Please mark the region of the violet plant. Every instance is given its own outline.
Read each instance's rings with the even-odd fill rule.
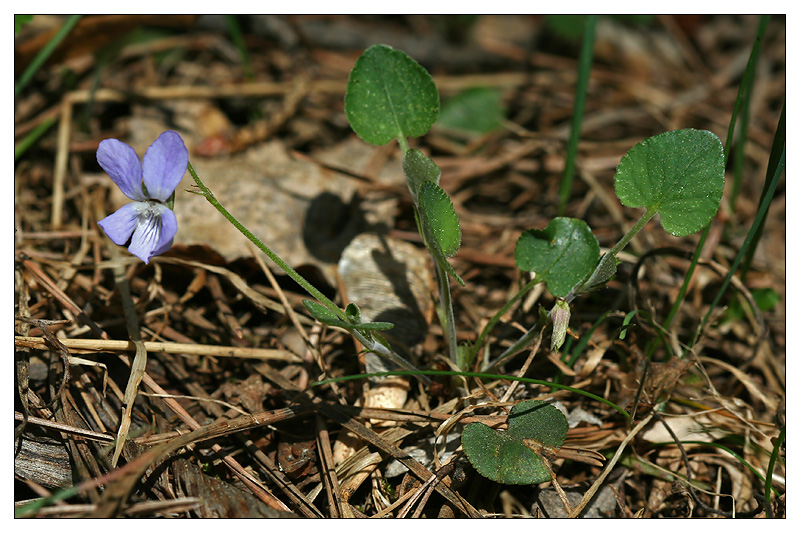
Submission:
[[[705,227],[717,212],[724,183],[724,159],[721,141],[712,132],[689,129],[666,132],[640,142],[622,158],[615,176],[615,192],[623,205],[646,209],[643,215],[615,246],[601,256],[598,241],[585,221],[558,216],[544,229],[528,229],[521,234],[514,254],[518,268],[535,276],[489,320],[472,346],[457,347],[450,280],[465,284],[448,260],[457,253],[461,242],[460,224],[452,202],[440,185],[441,171],[431,158],[409,146],[408,139],[426,134],[436,121],[439,113],[439,95],[430,73],[406,54],[383,44],[368,48],[356,62],[349,79],[345,99],[345,115],[356,134],[370,144],[383,145],[396,139],[403,153],[403,169],[414,206],[414,214],[419,232],[432,257],[439,289],[439,311],[453,368],[468,371],[499,318],[537,283],[545,283],[556,302],[549,313],[539,310],[541,318],[517,341],[492,361],[485,355],[483,369],[496,367],[526,347],[545,326],[552,326],[551,351],[561,349],[569,323],[571,302],[578,296],[603,287],[616,274],[617,255],[650,220],[659,215],[662,227],[674,236],[686,236]],[[360,311],[354,303],[342,310],[278,256],[225,209],[195,172],[179,134],[165,131],[146,151],[142,165],[132,148],[112,138],[100,143],[97,161],[132,202],[98,223],[118,246],[130,242],[129,251],[146,263],[170,248],[178,224],[171,209],[174,191],[188,167],[201,195],[277,265],[317,301],[304,300],[307,311],[319,321],[349,331],[366,349],[417,375],[425,384],[431,381],[397,353],[379,332],[392,327],[391,323],[362,321]],[[466,427],[461,441],[466,454],[479,473],[503,483],[530,484],[548,481],[551,473],[545,462],[557,453],[566,434],[565,416],[549,403],[530,402],[512,409],[508,432],[500,433],[477,422]]]

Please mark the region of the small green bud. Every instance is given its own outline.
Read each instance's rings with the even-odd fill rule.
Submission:
[[[568,327],[571,313],[569,305],[564,299],[557,299],[554,307],[551,312],[553,325],[553,330],[551,338],[551,351],[558,351],[564,343]]]
[[[351,324],[361,324],[361,315],[359,307],[354,303],[350,302],[345,309],[345,313],[347,317]]]

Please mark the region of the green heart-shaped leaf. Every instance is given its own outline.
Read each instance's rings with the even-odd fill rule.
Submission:
[[[359,137],[372,144],[383,145],[399,137],[417,137],[425,134],[436,121],[439,111],[439,95],[432,77],[423,67],[403,52],[384,45],[376,45],[367,49],[357,60],[350,74],[345,97],[345,114],[352,128]]]
[[[537,279],[546,283],[550,293],[559,298],[566,297],[571,289],[589,275],[599,259],[599,244],[586,223],[580,220],[566,217],[556,217],[544,230],[530,229],[525,231],[518,240],[515,251],[516,265],[522,270],[535,272]]]
[[[660,213],[662,227],[673,236],[686,236],[702,229],[716,214],[722,195],[724,184],[724,151],[721,140],[711,131],[684,129],[663,133],[649,138],[636,145],[622,158],[615,175],[615,191],[622,204],[631,207],[645,207],[650,214]]]
[[[526,485],[542,483],[552,479],[544,461],[549,460],[544,456],[556,454],[564,441],[568,428],[566,417],[555,407],[545,402],[536,400],[522,401],[512,408],[508,420],[508,429],[504,431],[494,430],[481,423],[472,423],[465,428],[462,437],[463,450],[474,467],[481,475],[499,483],[515,485]]]
[[[403,168],[409,189],[411,192],[416,205],[418,202],[418,196],[419,190],[422,184],[428,181],[438,185],[441,174],[441,169],[428,157],[420,151],[416,149],[410,149],[405,154],[403,160]]]

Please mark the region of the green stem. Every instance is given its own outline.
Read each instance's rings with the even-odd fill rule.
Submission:
[[[235,15],[224,15],[223,17],[226,23],[233,42],[239,53],[242,63],[244,77],[251,82],[254,78],[253,71],[244,37],[240,26]]]
[[[38,139],[57,121],[53,118],[48,118],[41,123],[22,140],[14,149],[14,161],[17,161],[29,148],[35,144]]]
[[[398,143],[401,148],[402,154],[404,154],[409,150],[409,146],[407,140],[404,136],[401,135],[397,137],[397,139]]]
[[[537,284],[542,280],[538,280],[534,277],[498,311],[495,314],[487,323],[482,330],[478,338],[473,346],[473,354],[476,354],[483,344],[490,332],[508,310]]]
[[[348,321],[347,315],[335,304],[292,268],[236,219],[216,198],[200,179],[190,162],[188,169],[195,182],[208,202],[214,207],[233,225],[288,275],[313,297],[344,321]],[[355,329],[350,332],[366,350],[377,354],[408,370],[414,371],[418,370],[407,361],[393,352],[390,348],[379,342],[371,335],[366,335],[359,330]],[[428,385],[431,380],[423,375],[419,378]]]
[[[595,32],[598,15],[589,15],[586,19],[578,66],[578,77],[575,92],[575,97],[570,137],[568,143],[565,167],[560,188],[559,216],[564,215],[572,184],[583,115],[587,98],[595,38]]]
[[[485,364],[483,368],[485,370],[490,370],[496,368],[507,359],[518,353],[534,341],[535,337],[540,333],[544,325],[542,320],[537,320],[531,328],[524,334],[511,346],[504,351],[494,362]]]
[[[709,223],[702,232],[698,243],[678,294],[663,325],[663,330],[668,330],[682,303],[688,290],[688,287],[700,258],[701,253],[703,249],[705,241],[710,231],[711,224]],[[646,358],[650,360],[656,348],[664,339],[659,330],[658,340],[654,340],[649,344]],[[664,346],[668,348],[668,344],[664,341]],[[687,355],[685,351],[682,356]]]
[[[477,372],[430,370],[420,371],[392,371],[353,375],[327,379],[311,383],[309,387],[315,387],[333,383],[376,377],[413,375],[418,376],[455,376],[472,377],[484,380],[497,380],[512,381],[543,386],[553,389],[565,390],[594,400],[609,406],[623,415],[627,419],[631,418],[625,409],[602,397],[576,388],[547,381],[521,377]]]
[[[434,263],[436,271],[436,277],[439,284],[440,292],[440,302],[445,319],[445,326],[448,344],[450,358],[453,364],[458,368],[457,341],[454,314],[448,276],[446,270],[440,265],[438,260],[434,256]]]
[[[233,225],[288,275],[312,296],[343,320],[348,321],[346,314],[334,303],[318,290],[284,261],[259,239],[254,235],[231,214],[227,210],[216,198],[200,179],[191,163],[188,163],[188,170],[208,202],[214,207]]]
[[[747,132],[749,120],[749,109],[755,77],[755,69],[760,53],[762,41],[771,15],[762,15],[759,21],[757,33],[739,89],[732,116],[732,125],[739,119],[739,125],[740,139],[737,145],[734,161],[734,168],[732,190],[729,202],[732,211],[735,211],[736,204],[740,189],[744,155],[744,150],[747,138]],[[726,158],[728,157],[733,135],[733,127],[730,127],[726,143]],[[741,116],[738,115],[741,105]]]
[[[714,442],[691,440],[682,440],[680,444],[691,444],[712,447],[719,449],[728,453],[742,465],[749,469],[750,471],[767,485],[767,479],[753,466],[743,457],[731,449],[724,445]],[[653,443],[652,446],[667,446],[676,445],[675,441],[669,441],[671,442]],[[775,492],[776,496],[780,496],[779,490],[772,488],[771,490]],[[767,471],[768,475],[771,475],[771,471]]]
[[[771,151],[767,169],[767,180],[770,176],[777,180],[780,176],[775,176],[774,171],[779,159],[781,149],[785,142],[786,131],[785,108],[785,103],[784,103],[776,131],[776,136],[777,142],[773,142],[773,147]],[[763,231],[765,222],[765,218],[760,221],[758,229],[753,240],[747,250],[740,273],[741,281],[745,282],[750,269],[757,245],[761,238]],[[765,181],[760,198],[759,203],[763,202],[770,185],[770,181]]]
[[[646,211],[638,221],[634,225],[620,240],[608,253],[609,255],[616,256],[633,238],[638,232],[642,230],[647,223],[654,217],[657,212],[651,212],[648,208]]]

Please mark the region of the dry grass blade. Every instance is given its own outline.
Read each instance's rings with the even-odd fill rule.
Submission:
[[[410,457],[395,445],[385,440],[377,433],[342,413],[333,406],[319,404],[319,408],[327,415],[366,441],[378,447],[402,463],[421,480],[425,481],[431,478],[434,474],[414,459]],[[437,483],[436,490],[440,493],[467,516],[474,518],[482,516],[472,505],[461,497],[444,483]]]
[[[28,416],[27,419],[28,423],[54,429],[64,433],[71,434],[92,440],[109,443],[115,440],[113,436],[62,424],[38,417]],[[26,419],[21,413],[15,412],[15,420],[21,421]]]
[[[257,291],[251,288],[243,278],[230,270],[220,267],[195,261],[184,260],[175,258],[158,258],[157,261],[168,263],[181,264],[198,267],[220,275],[224,277],[245,296],[257,305],[263,308],[283,314],[286,312],[283,305],[268,298]],[[297,320],[310,324],[314,322],[304,316],[299,315]]]
[[[112,467],[116,466],[128,436],[131,421],[131,417],[139,386],[146,370],[147,360],[147,351],[141,339],[138,321],[131,296],[129,283],[123,268],[118,262],[120,255],[119,248],[106,237],[105,241],[108,246],[112,259],[112,263],[116,263],[112,269],[115,281],[121,297],[127,331],[131,341],[136,347],[134,359],[131,365],[131,372],[127,383],[123,400],[123,410],[120,420],[114,452],[111,463]]]
[[[317,435],[317,446],[320,454],[322,469],[322,478],[324,483],[328,498],[330,514],[330,518],[338,518],[342,516],[342,507],[343,503],[340,495],[339,484],[333,462],[333,457],[329,435],[322,418],[318,416],[316,417]]]
[[[573,518],[578,517],[597,491],[598,491],[606,478],[616,464],[624,450],[633,438],[650,422],[653,417],[653,413],[651,413],[643,419],[631,430],[617,449],[613,457],[609,461],[601,474],[594,482],[590,488],[584,495],[578,505],[577,504],[569,515],[569,518]]]
[[[219,346],[183,343],[171,343],[143,341],[144,348],[149,353],[158,353],[192,355],[215,357],[228,357],[248,359],[295,362],[302,362],[301,358],[288,350],[229,346]],[[136,345],[131,341],[95,339],[75,339],[63,338],[57,340],[72,353],[128,352],[136,350]],[[44,337],[35,337],[15,336],[15,345],[39,350],[48,349],[48,345]]]
[[[224,420],[205,426],[197,428],[190,432],[176,437],[171,440],[143,453],[133,461],[101,477],[84,482],[75,487],[79,490],[85,490],[90,487],[97,487],[114,480],[113,491],[109,486],[104,494],[103,500],[93,515],[95,517],[110,517],[116,515],[135,485],[149,468],[158,460],[188,445],[212,439],[261,425],[273,423],[290,418],[307,411],[306,407],[280,409],[258,415],[249,415],[230,420]]]

